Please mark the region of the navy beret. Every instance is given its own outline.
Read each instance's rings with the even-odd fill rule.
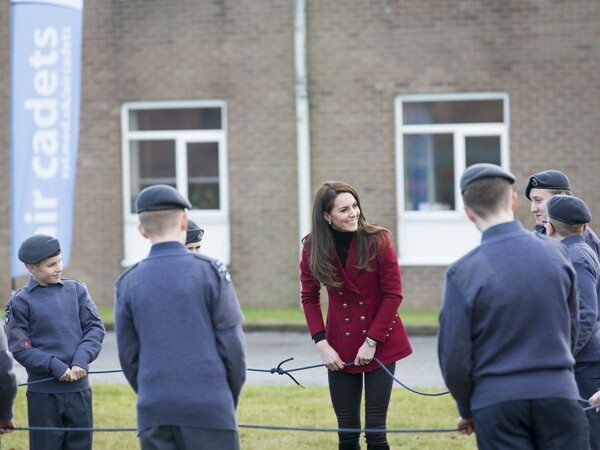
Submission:
[[[25,240],[21,245],[18,252],[18,256],[19,260],[26,264],[34,264],[61,253],[60,242],[55,238],[47,235],[37,234]]]
[[[560,189],[569,190],[571,189],[569,179],[563,172],[556,170],[547,170],[535,174],[529,177],[525,190],[525,195],[527,199],[531,200],[529,195],[532,188],[543,189]]]
[[[187,230],[186,237],[186,245],[191,243],[198,242],[201,240],[204,233],[204,230],[199,227],[196,223],[189,219],[188,220]]]
[[[138,195],[136,201],[137,214],[148,211],[155,211],[173,209],[191,209],[191,205],[189,201],[180,194],[176,189],[171,186],[162,184],[150,186],[142,190]]]
[[[584,201],[576,197],[568,195],[554,195],[547,201],[547,212],[549,217],[559,221],[570,225],[579,224],[585,224],[591,222],[592,216],[588,207]]]
[[[507,180],[513,185],[515,178],[513,174],[499,166],[487,163],[479,163],[470,166],[465,170],[460,180],[460,185],[461,193],[464,193],[468,186],[473,182],[484,178],[497,177],[503,178]]]

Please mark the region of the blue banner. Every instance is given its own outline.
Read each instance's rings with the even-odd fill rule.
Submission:
[[[19,247],[24,240],[35,234],[55,235],[60,241],[64,266],[68,266],[72,239],[73,205],[79,130],[83,0],[47,0],[37,1],[11,0],[11,92],[10,115],[11,177],[11,277],[29,274],[17,256]]]

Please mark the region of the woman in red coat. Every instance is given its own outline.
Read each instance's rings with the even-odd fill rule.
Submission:
[[[393,381],[373,358],[377,357],[393,374],[395,362],[409,355],[412,350],[398,312],[402,297],[401,279],[397,257],[388,230],[366,222],[361,210],[359,196],[355,189],[347,183],[333,181],[322,183],[313,198],[312,231],[304,238],[301,263],[301,291],[302,303],[309,330],[328,373],[330,393],[339,428],[361,429],[360,407],[363,387],[365,391],[365,428],[383,430],[365,434],[368,450],[389,449],[385,432],[387,413]],[[358,432],[339,433],[339,449],[360,449]],[[321,285],[326,286],[328,295],[327,325],[323,320],[320,298]],[[345,363],[354,363],[346,368]]]

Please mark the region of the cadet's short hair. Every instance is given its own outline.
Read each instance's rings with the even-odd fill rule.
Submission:
[[[148,234],[152,236],[157,235],[161,235],[168,231],[174,227],[178,226],[181,215],[184,210],[178,209],[168,209],[164,210],[143,212],[139,214],[139,220],[141,225]]]
[[[490,215],[499,212],[506,204],[512,192],[511,182],[505,178],[497,177],[488,177],[472,182],[467,188],[463,194],[463,203],[477,216],[485,219]]]

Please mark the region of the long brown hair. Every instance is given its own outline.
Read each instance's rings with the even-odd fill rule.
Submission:
[[[384,242],[380,232],[388,232],[386,229],[366,221],[357,191],[347,183],[339,181],[328,181],[321,184],[314,195],[312,209],[312,231],[301,241],[307,249],[309,257],[309,265],[315,280],[324,285],[339,288],[342,284],[338,276],[335,264],[335,241],[330,227],[324,217],[324,212],[331,213],[336,197],[343,193],[348,193],[354,196],[360,211],[357,231],[353,233],[357,246],[357,262],[355,267],[360,270],[372,271],[368,263],[374,258]]]

